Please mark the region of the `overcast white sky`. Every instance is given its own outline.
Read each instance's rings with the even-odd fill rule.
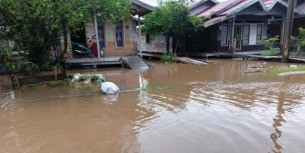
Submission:
[[[149,4],[153,6],[155,6],[159,3],[156,2],[159,0],[140,0],[142,1]],[[219,1],[226,1],[224,0],[216,0]],[[197,1],[199,0],[195,0]]]

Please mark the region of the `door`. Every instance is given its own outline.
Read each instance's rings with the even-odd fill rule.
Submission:
[[[242,30],[242,26],[240,25],[235,25],[234,32],[235,45],[235,49],[237,50],[241,50],[241,42],[242,38],[241,40],[242,32],[241,34]]]

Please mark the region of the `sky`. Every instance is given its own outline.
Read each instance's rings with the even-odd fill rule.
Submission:
[[[149,4],[153,6],[155,6],[159,3],[156,2],[159,0],[140,0],[142,1]],[[222,1],[226,1],[224,0],[216,0],[221,2]],[[199,0],[195,0],[197,1]]]

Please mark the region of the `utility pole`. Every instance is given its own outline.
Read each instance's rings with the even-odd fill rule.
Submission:
[[[98,23],[97,18],[96,11],[94,11],[94,23],[95,31],[96,35],[95,33],[97,44],[98,58],[101,58],[100,51],[99,37],[98,32]]]
[[[289,62],[290,47],[291,41],[291,35],[293,26],[294,12],[294,7],[295,0],[288,0],[288,7],[287,12],[285,25],[284,32],[283,42],[282,51],[282,62],[286,63]]]
[[[142,58],[142,54],[141,43],[141,18],[139,14],[141,13],[138,13],[138,48],[140,55],[141,59]]]

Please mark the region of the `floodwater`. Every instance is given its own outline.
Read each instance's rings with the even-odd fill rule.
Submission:
[[[98,85],[82,84],[70,87],[51,88],[41,88],[33,90],[12,91],[9,86],[5,85],[5,80],[1,77],[0,96],[0,153],[117,153],[253,153],[305,153],[305,75],[277,76],[266,73],[271,67],[280,66],[280,63],[266,63],[266,69],[261,73],[246,73],[248,67],[259,62],[249,61],[217,60],[214,64],[201,66],[177,64],[163,64],[156,62],[151,62],[154,68],[144,71],[107,68],[95,70],[74,70],[69,73],[103,73],[110,80],[116,83],[124,92],[111,96],[106,96],[100,93]],[[136,90],[142,87],[146,90]]]

